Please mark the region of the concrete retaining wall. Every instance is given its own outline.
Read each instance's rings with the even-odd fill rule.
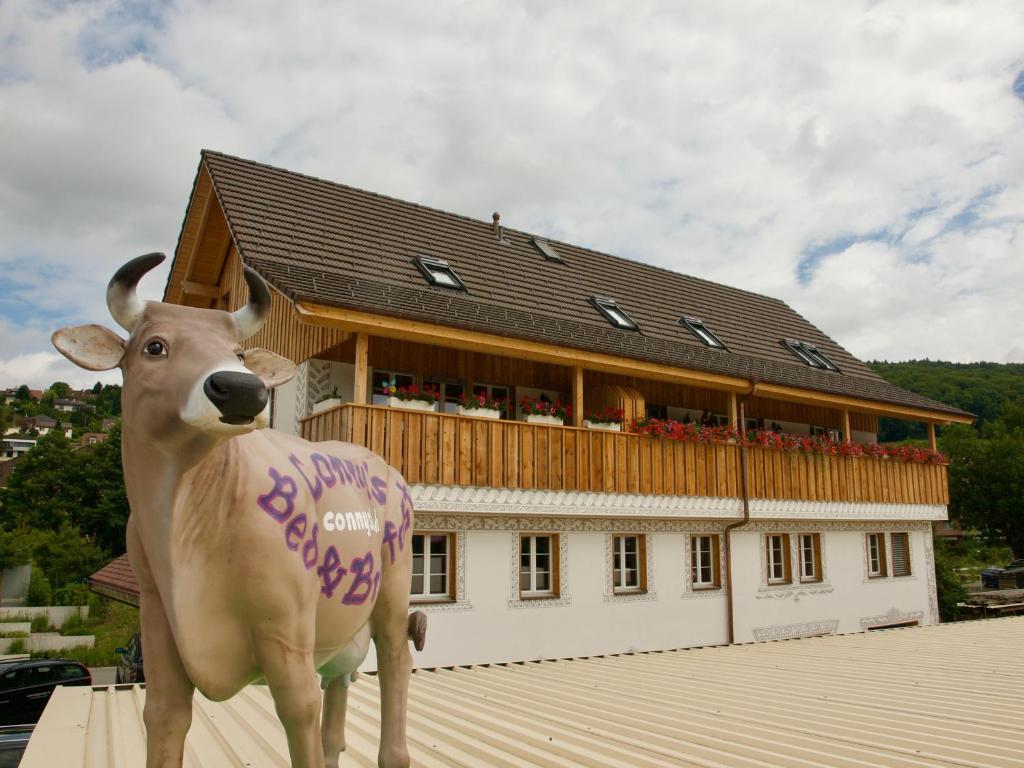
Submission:
[[[23,644],[25,651],[30,653],[44,651],[64,650],[83,647],[90,648],[95,645],[95,636],[64,636],[54,633],[37,633],[25,638],[0,638],[0,654],[7,653],[12,645],[19,642]]]
[[[0,634],[10,635],[15,634],[28,635],[31,630],[31,622],[7,622],[5,623],[0,623]]]
[[[47,616],[51,625],[57,628],[61,628],[71,615],[80,615],[85,619],[89,614],[89,606],[46,606],[44,607],[0,607],[0,622],[16,620],[31,619],[41,615]]]

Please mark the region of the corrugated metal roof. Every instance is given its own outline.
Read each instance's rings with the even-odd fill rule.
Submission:
[[[841,768],[955,766],[1024,766],[1024,619],[1018,617],[871,633],[657,653],[416,672],[411,685],[408,733],[413,766],[549,766],[757,768],[785,766]],[[143,689],[59,688],[38,726],[21,768],[144,766]],[[267,690],[252,686],[226,703],[214,704],[197,695],[185,766],[288,766],[285,738]],[[350,690],[346,765],[376,766],[379,694],[372,678],[363,678]]]

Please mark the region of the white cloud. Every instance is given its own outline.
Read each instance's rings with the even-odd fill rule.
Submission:
[[[0,216],[0,268],[15,278],[0,286],[0,309],[22,342],[0,339],[0,357],[10,361],[46,349],[44,326],[108,320],[102,298],[105,281],[117,264],[145,250],[173,251],[201,147],[215,148],[484,219],[499,209],[505,223],[783,298],[860,357],[1020,360],[1024,302],[1020,301],[1024,188],[1024,105],[1011,85],[1023,65],[1024,5],[1007,2],[975,6],[931,3],[689,4],[646,2],[579,6],[532,2],[338,4],[183,0],[172,4],[81,2],[43,10],[27,0],[0,3],[0,73]],[[853,244],[812,264],[802,284],[796,270],[810,248],[846,239]],[[143,294],[158,296],[166,270],[146,279]]]

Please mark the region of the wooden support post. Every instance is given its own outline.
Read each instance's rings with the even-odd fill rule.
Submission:
[[[928,436],[930,449],[933,451],[937,451],[936,425],[932,422],[928,422],[927,425]]]
[[[850,414],[848,410],[843,410],[843,434],[842,436],[844,444],[850,444],[852,441],[850,422]]]
[[[737,394],[734,392],[730,392],[729,395],[728,405],[729,413],[729,425],[735,429],[739,429],[738,419]]]
[[[357,333],[355,340],[354,371],[354,386],[353,403],[364,404],[368,403],[367,392],[368,368],[368,333]]]
[[[583,368],[577,365],[573,370],[573,387],[572,422],[575,427],[583,427],[584,409]]]

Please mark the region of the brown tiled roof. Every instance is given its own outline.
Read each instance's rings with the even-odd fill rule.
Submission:
[[[214,152],[202,152],[241,258],[293,301],[303,300],[715,373],[959,415],[964,412],[893,385],[882,378],[780,300],[549,239],[564,263],[546,261],[531,243],[532,234],[507,228],[500,243],[488,223]],[[465,283],[465,293],[428,285],[413,263],[421,255],[447,260]],[[798,361],[780,342],[784,337],[814,344],[842,370],[842,374],[813,369]],[[614,329],[589,302],[591,296],[609,296],[639,324],[639,332]],[[708,349],[678,322],[683,315],[698,317],[726,344],[728,351]]]
[[[89,578],[90,588],[97,593],[129,604],[139,606],[139,586],[128,559],[128,554],[123,554],[95,573]]]

